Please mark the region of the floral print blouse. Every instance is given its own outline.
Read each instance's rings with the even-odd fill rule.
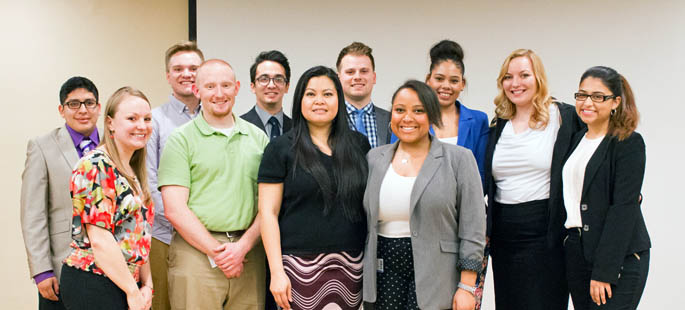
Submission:
[[[140,266],[147,262],[151,241],[151,229],[154,217],[154,211],[151,203],[147,206],[143,205],[142,197],[135,194],[130,184],[114,165],[113,160],[103,151],[97,148],[80,159],[73,172],[70,183],[70,188],[73,206],[72,221],[72,235],[71,252],[63,262],[67,265],[85,271],[101,275],[105,274],[96,264],[92,248],[85,228],[85,224],[95,225],[111,232],[120,248],[132,274],[137,282]]]

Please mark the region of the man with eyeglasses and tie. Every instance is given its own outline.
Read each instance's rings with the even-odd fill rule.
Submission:
[[[161,192],[158,188],[158,171],[160,158],[165,145],[169,137],[176,128],[192,120],[200,113],[201,105],[199,100],[192,91],[192,87],[195,82],[196,72],[204,59],[203,53],[194,41],[187,41],[172,45],[165,53],[165,64],[166,78],[172,90],[168,102],[152,110],[153,126],[153,131],[148,142],[146,152],[146,165],[149,187],[155,207],[155,216],[151,242],[150,259],[151,274],[155,291],[152,302],[152,308],[156,310],[167,310],[171,309],[168,293],[168,259],[169,247],[172,237],[173,227],[165,215]]]
[[[282,106],[283,97],[288,91],[291,72],[288,60],[284,54],[276,50],[261,52],[256,58],[254,63],[250,69],[251,84],[250,85],[252,91],[256,96],[256,105],[249,111],[240,117],[263,130],[271,140],[290,130],[291,126],[291,119],[283,113]]]
[[[63,259],[68,255],[71,238],[72,201],[70,194],[69,183],[73,168],[81,156],[99,145],[100,139],[96,125],[101,108],[98,99],[98,89],[88,78],[76,76],[69,79],[61,86],[59,95],[60,103],[57,109],[66,123],[44,135],[32,139],[28,142],[25,168],[23,173],[20,203],[21,209],[21,226],[29,265],[30,275],[36,283],[39,293],[39,309],[65,309],[61,302],[59,292],[59,278]]]
[[[341,50],[336,62],[338,73],[343,89],[350,128],[367,136],[371,148],[390,143],[390,112],[380,108],[373,103],[371,99],[372,90],[376,82],[375,64],[371,47],[359,42],[354,42]]]
[[[250,85],[252,91],[256,96],[256,105],[246,113],[240,117],[263,130],[271,140],[281,135],[291,129],[291,119],[283,113],[282,106],[283,96],[288,92],[291,73],[289,62],[285,55],[281,52],[276,50],[262,52],[258,55],[250,69],[251,84]],[[265,310],[277,310],[275,301],[269,288],[270,284],[270,275],[268,263],[264,267],[268,269],[266,273],[265,304]]]

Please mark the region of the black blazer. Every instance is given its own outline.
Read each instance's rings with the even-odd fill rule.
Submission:
[[[644,141],[639,133],[635,132],[621,142],[614,136],[606,135],[586,165],[580,205],[583,228],[581,240],[585,259],[592,264],[592,275],[590,279],[616,284],[625,256],[649,249],[651,244],[638,199],[643,181],[646,161]],[[571,150],[564,160],[566,160],[581,141],[586,130],[575,134]]]
[[[563,161],[571,146],[571,142],[574,134],[585,127],[578,117],[574,106],[559,102],[555,102],[559,110],[561,121],[556,140],[554,145],[550,176],[550,194],[548,206],[548,226],[547,241],[549,247],[560,246],[563,239],[564,233],[563,225],[565,220],[565,212],[562,197],[561,174]],[[493,155],[499,138],[508,120],[497,118],[492,121],[485,160],[485,192],[488,196],[487,221],[487,235],[491,236],[493,210],[496,187],[492,173],[492,165]]]
[[[256,111],[254,107],[244,114],[239,117],[251,123],[259,128],[263,131],[268,135],[270,134],[267,133],[263,123]],[[283,134],[287,132],[291,129],[292,125],[291,118],[284,114],[283,122],[282,126],[284,131],[280,134]]]

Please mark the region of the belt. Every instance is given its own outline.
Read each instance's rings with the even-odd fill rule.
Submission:
[[[233,231],[221,232],[214,231],[210,231],[210,233],[217,234],[224,234],[229,238],[238,238],[242,236],[246,231],[247,230],[237,230]]]

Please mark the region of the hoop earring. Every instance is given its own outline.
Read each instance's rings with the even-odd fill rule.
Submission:
[[[114,130],[110,131],[109,138],[112,139],[113,139],[113,137],[114,131],[112,131]],[[613,116],[613,112],[612,110],[612,114]]]
[[[612,109],[610,113],[610,116],[614,116],[616,112],[616,109]]]

